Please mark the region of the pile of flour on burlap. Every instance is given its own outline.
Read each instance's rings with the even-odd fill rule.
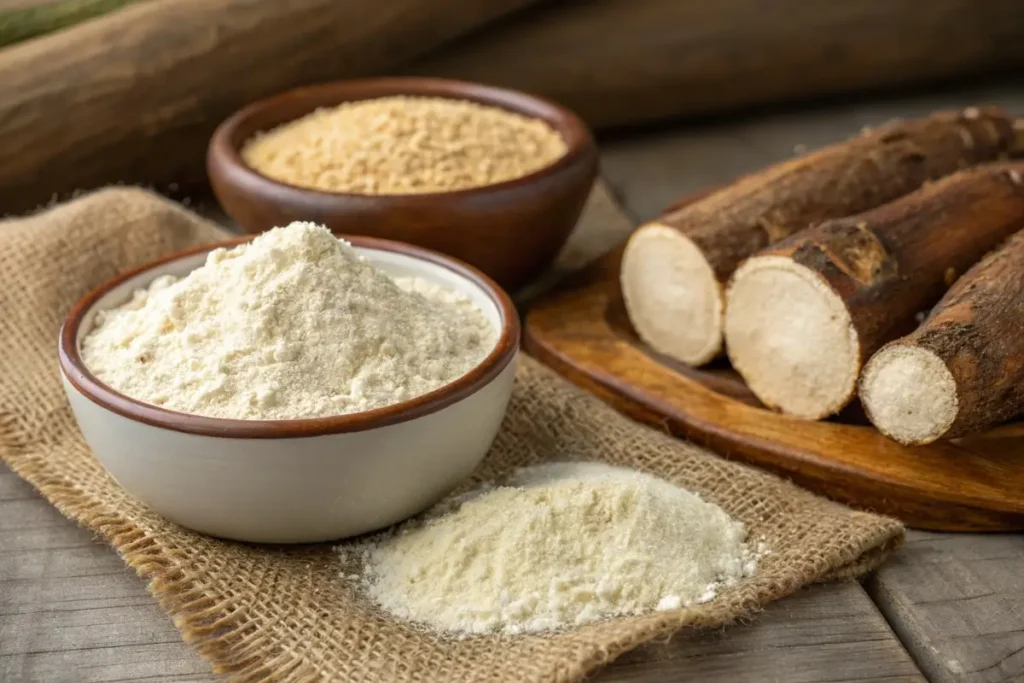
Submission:
[[[387,612],[457,636],[493,632],[516,633],[555,630],[608,617],[677,609],[712,600],[721,588],[756,572],[758,554],[746,544],[747,530],[719,507],[664,480],[638,471],[596,463],[552,463],[523,469],[502,486],[480,491],[441,506],[425,517],[357,545],[340,545],[339,552],[362,563],[364,574],[347,577],[360,581],[365,591]]]

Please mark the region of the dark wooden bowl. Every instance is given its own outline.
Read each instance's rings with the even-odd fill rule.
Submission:
[[[212,187],[225,212],[247,232],[256,233],[300,219],[323,224],[335,232],[393,239],[440,251],[478,267],[507,289],[515,289],[529,281],[552,262],[577,222],[598,170],[598,152],[588,128],[575,114],[557,104],[520,92],[465,82],[427,78],[379,78],[344,81],[302,88],[251,104],[222,123],[212,137],[206,162]],[[302,188],[275,181],[248,167],[239,156],[240,147],[254,134],[309,114],[316,109],[351,101],[399,94],[446,97],[475,101],[545,120],[564,136],[569,152],[555,163],[522,178],[478,188],[450,192],[408,195],[369,195],[329,192]]]

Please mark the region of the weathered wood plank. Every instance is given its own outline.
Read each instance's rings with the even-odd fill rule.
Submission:
[[[861,586],[852,584],[815,586],[768,607],[756,624],[704,634],[696,638],[680,638],[668,644],[647,646],[628,654],[596,679],[595,683],[649,683],[673,681],[699,681],[815,683],[821,681],[924,681],[880,614],[867,607]]]
[[[904,550],[897,554],[865,586],[932,683],[990,683],[1024,680],[1024,538],[1020,535],[995,535],[983,536],[910,532]]]
[[[75,526],[35,493],[32,488],[0,464],[0,680],[11,683],[34,681],[69,683],[139,681],[150,683],[211,680],[209,665],[182,641],[177,630],[146,591],[144,585],[108,546],[95,540],[87,530]]]
[[[138,579],[108,547],[94,540],[86,530],[74,526],[5,468],[0,465],[0,680],[10,683],[35,682],[44,683],[214,681],[207,664],[185,643]],[[858,584],[846,584],[815,587],[769,607],[756,623],[645,648],[607,669],[596,680],[606,683],[651,683],[672,680],[728,681],[733,682],[779,680],[794,681],[844,680],[906,682],[925,680]]]

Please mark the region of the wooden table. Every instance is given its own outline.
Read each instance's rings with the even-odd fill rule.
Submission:
[[[659,681],[747,682],[930,681],[934,683],[1024,681],[1024,535],[962,535],[909,532],[907,544],[865,582],[815,586],[770,606],[754,623],[645,648],[624,657],[594,679],[606,683],[652,683]],[[0,682],[15,682],[213,681],[209,668],[179,637],[177,631],[146,592],[143,584],[108,547],[58,514],[27,485],[0,465]],[[604,143],[604,174],[625,210],[637,221],[650,217],[677,196],[791,155],[797,146],[818,146],[890,117],[916,115],[941,107],[993,101],[1024,114],[1024,85],[1001,84],[897,99],[836,103],[795,112],[775,112],[623,137]],[[603,239],[618,239],[627,226],[612,226]]]

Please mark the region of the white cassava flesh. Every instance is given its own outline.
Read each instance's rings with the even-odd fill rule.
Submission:
[[[692,241],[677,230],[657,223],[650,223],[637,230],[627,243],[621,266],[621,285],[625,306],[631,322],[640,338],[657,351],[690,365],[700,365],[711,360],[722,351],[722,290],[708,261]]]
[[[762,403],[790,414],[809,419],[821,419],[841,409],[852,395],[859,372],[859,341],[843,301],[817,273],[785,257],[763,256],[749,259],[736,272],[728,290],[725,320],[725,338],[730,361]]]
[[[932,352],[917,346],[894,344],[883,348],[873,356],[865,367],[860,383],[860,397],[869,419],[884,434],[904,444],[915,445],[930,443],[940,437],[950,428],[957,416],[959,402],[956,382],[942,359]]]

